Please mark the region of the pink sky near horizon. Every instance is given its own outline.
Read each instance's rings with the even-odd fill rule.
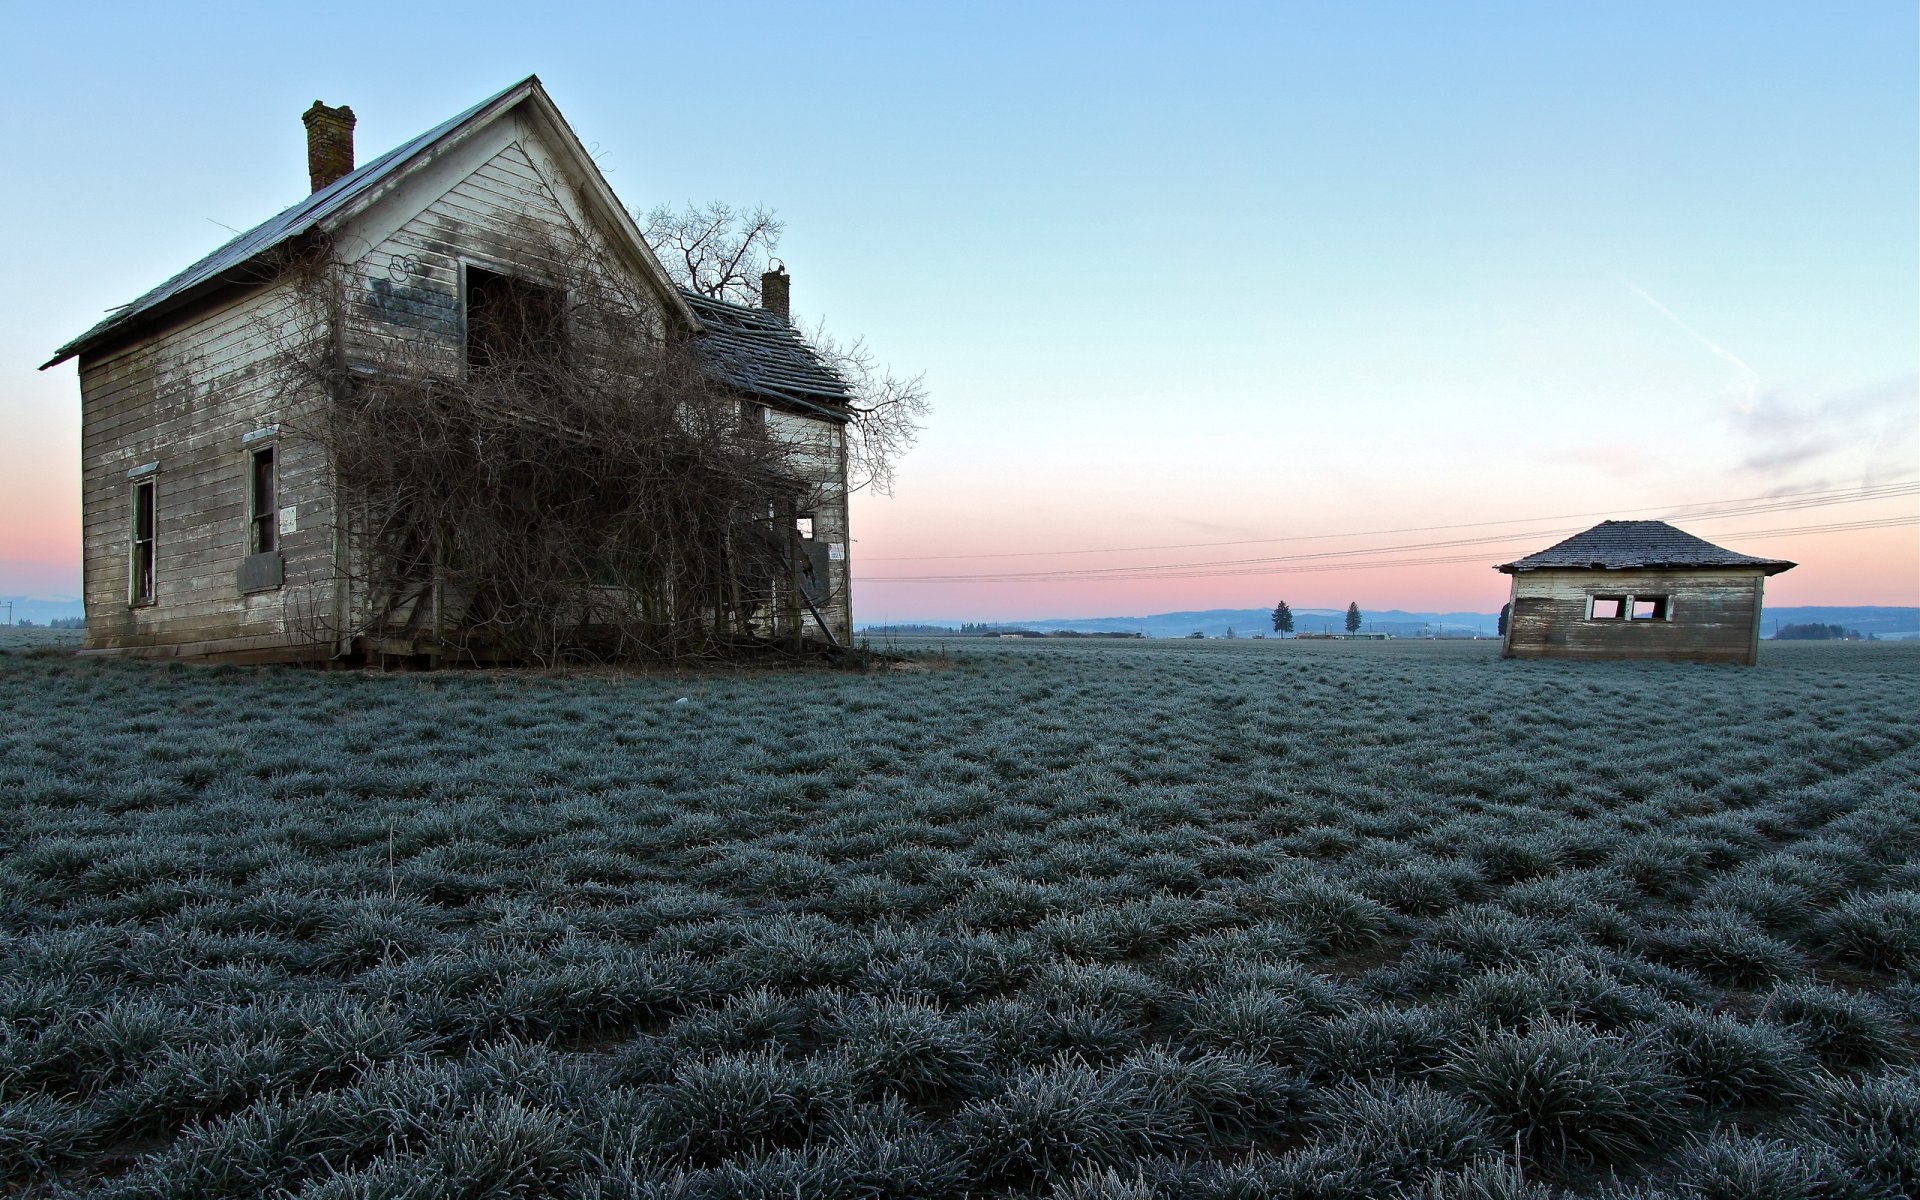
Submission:
[[[1560,540],[1552,535],[1433,553],[1480,555],[1480,560],[1432,566],[1287,570],[1235,577],[1170,580],[949,584],[866,584],[856,586],[857,618],[863,623],[926,620],[1011,620],[1054,617],[1141,616],[1170,611],[1269,607],[1282,598],[1296,608],[1342,609],[1354,601],[1365,611],[1495,612],[1507,599],[1509,579],[1492,566]],[[1829,514],[1900,516],[1899,500],[1884,503],[1690,524],[1681,518],[1673,522],[1711,541],[1760,556],[1786,558],[1800,565],[1767,581],[1766,600],[1770,606],[1920,605],[1920,535],[1913,526],[1812,534],[1742,537],[1738,531],[1824,522]],[[1289,553],[1288,543],[1144,554],[1029,559],[875,563],[884,550],[916,547],[914,535],[875,520],[859,531],[855,575],[899,571],[951,574],[977,569],[1041,571],[1060,564],[1101,566],[1140,562],[1183,562]],[[1374,545],[1450,535],[1441,531],[1398,538],[1357,539],[1337,545]],[[1037,548],[1061,544],[1036,535],[1029,542]],[[1533,528],[1582,522],[1546,522]]]

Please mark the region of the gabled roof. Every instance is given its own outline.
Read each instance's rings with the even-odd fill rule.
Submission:
[[[708,371],[736,390],[845,421],[851,396],[844,381],[823,363],[786,319],[767,311],[717,300],[683,288],[682,297],[699,319],[703,331],[697,343]]]
[[[224,285],[264,283],[259,261],[263,255],[313,232],[331,230],[358,213],[382,193],[384,186],[430,155],[437,147],[485,124],[531,98],[559,131],[557,150],[569,154],[602,203],[611,224],[664,284],[665,274],[600,173],[545,92],[537,76],[531,76],[378,157],[244,233],[125,306],[55,352],[42,370],[135,332],[137,328]],[[662,298],[670,307],[679,305],[679,294],[666,285]],[[697,329],[692,313],[682,307],[679,315]]]
[[[1749,556],[1717,546],[1659,520],[1609,520],[1537,553],[1497,566],[1497,570],[1508,574],[1543,569],[1624,570],[1654,568],[1759,568],[1767,575],[1777,574],[1798,565],[1789,561]]]

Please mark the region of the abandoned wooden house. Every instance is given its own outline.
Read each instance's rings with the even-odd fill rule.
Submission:
[[[77,358],[81,392],[87,652],[274,662],[433,652],[417,599],[402,629],[354,588],[352,523],[338,512],[327,455],[288,428],[281,352],[296,322],[333,321],[324,341],[343,375],[379,369],[366,349],[399,330],[442,346],[455,374],[484,359],[485,308],[506,296],[567,295],[548,276],[551,244],[561,237],[583,242],[643,300],[637,322],[655,336],[689,338],[704,369],[738,399],[740,423],[798,446],[814,491],[806,509],[761,513],[792,559],[792,597],[760,606],[754,620],[779,637],[851,641],[847,492],[848,389],[789,325],[785,270],[767,276],[760,310],[724,302],[676,286],[537,78],[530,77],[362,166],[353,162],[353,112],[316,103],[306,112],[311,194],[113,313],[54,354],[46,367]],[[345,301],[324,317],[292,299],[286,262],[321,262],[341,284]]]
[[[1756,664],[1765,578],[1795,567],[1793,562],[1749,556],[1719,547],[1658,520],[1610,520],[1539,552],[1496,567],[1512,577],[1511,608],[1503,650],[1504,656],[1529,658],[1648,659]]]

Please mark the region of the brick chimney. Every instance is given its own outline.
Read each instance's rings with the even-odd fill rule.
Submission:
[[[783,266],[779,266],[762,274],[761,308],[786,320],[790,320],[790,279]]]
[[[354,170],[353,130],[357,120],[349,106],[330,107],[317,100],[302,116],[308,135],[309,172],[312,190],[318,192]]]

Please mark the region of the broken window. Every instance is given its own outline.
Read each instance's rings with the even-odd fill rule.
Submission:
[[[1588,620],[1617,620],[1622,618],[1626,605],[1626,596],[1594,596],[1589,598]]]
[[[751,401],[740,401],[740,428],[742,435],[750,437],[764,437],[768,429],[768,407]]]
[[[1669,596],[1634,596],[1631,601],[1631,620],[1667,620],[1669,616]]]
[[[278,549],[277,481],[275,448],[269,445],[252,451],[249,457],[249,553],[266,553]]]
[[[814,527],[814,518],[812,514],[801,514],[796,519],[796,532],[800,538],[810,540],[815,536]]]
[[[156,513],[154,480],[135,483],[132,498],[130,549],[130,602],[136,605],[152,603],[155,599],[155,539]]]
[[[565,295],[559,290],[468,265],[466,269],[466,297],[465,316],[467,365],[474,370],[505,369],[557,365],[565,355]]]

